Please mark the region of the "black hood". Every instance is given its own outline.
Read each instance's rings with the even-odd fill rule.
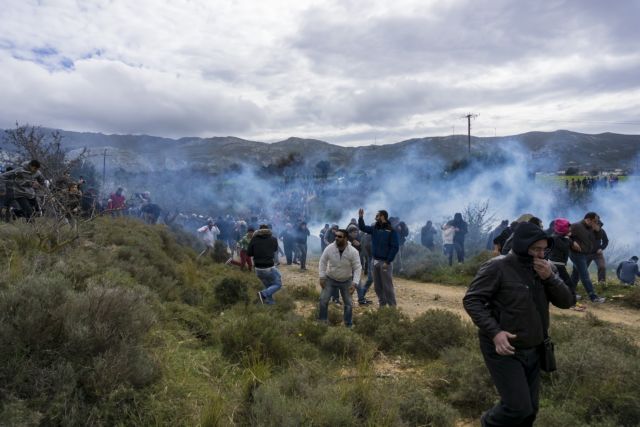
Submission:
[[[269,229],[259,229],[254,232],[254,236],[260,238],[268,238],[272,236],[272,231]]]
[[[553,239],[549,238],[541,228],[534,224],[526,222],[518,224],[514,231],[512,249],[515,254],[525,257],[530,257],[528,250],[531,245],[540,240],[546,240],[548,251],[553,247]]]

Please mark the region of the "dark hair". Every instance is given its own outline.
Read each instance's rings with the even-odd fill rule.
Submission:
[[[29,166],[34,167],[39,169],[41,167],[41,163],[38,160],[34,159],[29,162]]]
[[[597,218],[598,216],[598,214],[594,212],[589,212],[585,214],[584,219],[588,219],[593,220]]]
[[[338,232],[339,232],[343,234],[345,238],[347,238],[349,234],[347,231],[348,230],[343,229],[339,229],[335,231]]]
[[[247,230],[247,232],[253,232],[256,230],[252,227],[249,227]]]
[[[267,224],[261,224],[259,227],[259,229],[270,229],[269,225]]]
[[[531,217],[528,222],[534,224],[539,227],[543,226],[542,225],[542,221],[540,218],[536,217]]]
[[[637,256],[633,256],[632,255],[631,260],[637,261],[636,262],[638,261],[638,257]]]
[[[389,220],[389,215],[387,211],[385,210],[380,210],[379,209],[378,214],[384,217],[386,222],[387,221]]]

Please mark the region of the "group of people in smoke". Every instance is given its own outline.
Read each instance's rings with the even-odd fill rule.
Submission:
[[[15,167],[8,166],[0,176],[0,206],[2,219],[6,222],[21,218],[30,223],[33,217],[49,214],[58,214],[72,220],[78,216],[90,216],[96,196],[95,188],[85,191],[81,188],[85,185],[84,177],[73,180],[68,172],[63,172],[62,175],[53,180],[45,178],[41,171],[41,163],[37,160],[32,160]]]
[[[565,179],[564,184],[565,190],[572,192],[581,192],[590,191],[598,189],[614,188],[618,183],[620,178],[616,175],[611,175],[607,176],[588,177]]]

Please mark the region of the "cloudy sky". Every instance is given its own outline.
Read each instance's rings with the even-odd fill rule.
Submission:
[[[614,132],[640,135],[640,0],[604,2],[600,0],[546,1],[502,0],[392,1],[216,0],[3,0],[0,10],[0,127],[10,127],[17,122],[81,131],[168,136],[233,136],[271,142],[292,136],[316,138],[343,145],[361,145],[389,143],[415,137],[466,133],[465,113],[479,113],[473,124],[474,136],[510,135],[535,130],[567,129],[589,133]]]

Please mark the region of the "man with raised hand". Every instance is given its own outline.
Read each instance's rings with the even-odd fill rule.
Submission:
[[[399,236],[397,232],[391,225],[388,220],[389,216],[387,210],[379,210],[375,217],[375,224],[372,226],[366,226],[364,219],[364,209],[360,208],[358,214],[359,214],[358,225],[360,230],[372,236],[373,272],[374,288],[378,298],[380,307],[387,306],[396,306],[396,301],[393,280],[393,261],[399,249]]]
[[[319,279],[322,290],[320,297],[319,308],[319,320],[325,322],[328,320],[328,303],[334,289],[338,289],[342,296],[344,303],[344,320],[345,326],[352,327],[352,300],[351,295],[359,284],[362,270],[359,253],[351,244],[348,240],[347,231],[342,229],[336,231],[335,236],[335,241],[326,247],[321,256],[319,263]]]
[[[464,308],[479,329],[480,349],[501,399],[498,404],[484,413],[481,419],[482,426],[532,426],[538,410],[541,361],[540,357],[549,326],[549,302],[560,308],[570,308],[574,302],[573,294],[560,278],[550,262],[544,259],[545,252],[554,243],[541,228],[531,223],[522,223],[514,230],[512,250],[509,254],[491,259],[480,267],[463,300]]]

